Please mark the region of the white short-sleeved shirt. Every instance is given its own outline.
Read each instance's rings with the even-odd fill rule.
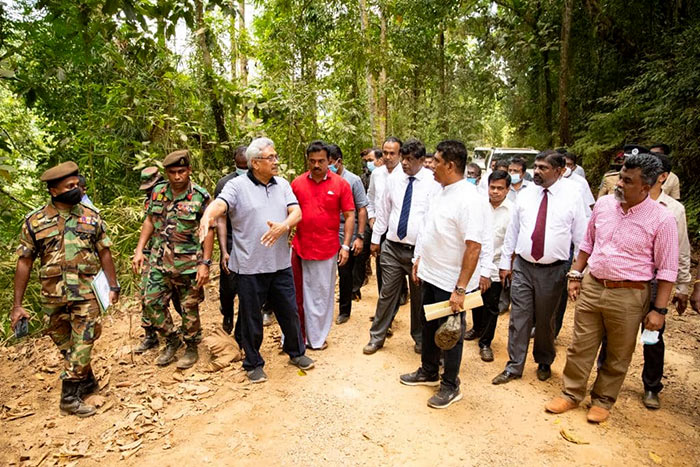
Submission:
[[[425,216],[423,228],[420,233],[414,255],[420,258],[418,273],[419,278],[445,291],[451,292],[456,285],[461,271],[463,257],[466,250],[466,241],[482,242],[484,237],[484,214],[485,203],[477,193],[476,187],[465,180],[461,180],[445,187],[433,197]],[[466,290],[473,290],[479,286],[479,265],[475,270],[467,285]]]

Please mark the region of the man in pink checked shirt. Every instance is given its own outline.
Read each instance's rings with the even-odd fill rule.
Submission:
[[[577,258],[569,274],[568,296],[573,301],[580,297],[576,307],[573,339],[567,353],[567,360],[563,375],[563,393],[545,405],[547,412],[561,413],[577,407],[585,397],[588,378],[602,340],[603,334],[607,333],[607,357],[599,370],[591,392],[592,405],[587,416],[588,422],[599,423],[606,420],[624,381],[636,344],[637,334],[642,321],[645,329],[652,331],[661,329],[664,323],[667,306],[678,269],[678,237],[675,219],[666,208],[649,197],[649,191],[663,171],[660,161],[651,154],[635,154],[626,159],[613,195],[602,196],[596,204]],[[656,298],[650,307],[650,281],[656,277],[658,284]],[[590,269],[586,275],[582,274],[587,265]]]

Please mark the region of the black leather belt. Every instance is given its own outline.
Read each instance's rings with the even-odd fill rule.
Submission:
[[[397,242],[392,241],[388,239],[385,240],[391,244],[391,245],[396,247],[399,248],[412,251],[414,250],[415,246],[413,245]]]

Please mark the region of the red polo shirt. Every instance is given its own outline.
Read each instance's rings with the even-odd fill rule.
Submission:
[[[334,256],[340,248],[339,237],[339,213],[347,211],[354,211],[355,207],[351,187],[345,179],[329,171],[320,183],[315,183],[308,171],[293,180],[291,187],[299,203],[302,213],[302,220],[298,225],[292,244],[296,253],[304,260],[326,260]]]

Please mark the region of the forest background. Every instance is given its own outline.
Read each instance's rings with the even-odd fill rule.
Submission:
[[[595,192],[614,152],[627,142],[671,144],[675,173],[679,174],[691,237],[699,239],[700,186],[695,179],[700,163],[700,12],[697,0],[616,0],[330,0],[21,0],[0,2],[0,322],[0,340],[8,338],[7,312],[10,308],[18,237],[24,214],[46,202],[47,192],[37,178],[45,168],[72,158],[88,179],[88,193],[108,223],[125,295],[133,292],[136,283],[128,268],[142,218],[142,197],[138,189],[140,168],[159,163],[166,153],[183,147],[192,150],[195,181],[211,191],[219,177],[231,171],[233,148],[263,134],[275,140],[286,177],[304,172],[303,149],[311,140],[319,138],[341,145],[347,166],[357,174],[362,170],[359,153],[363,148],[380,145],[385,136],[418,137],[432,150],[441,139],[459,138],[469,146],[525,146],[540,149],[565,146],[580,155],[590,184]],[[24,304],[38,313],[38,283],[33,279]]]

